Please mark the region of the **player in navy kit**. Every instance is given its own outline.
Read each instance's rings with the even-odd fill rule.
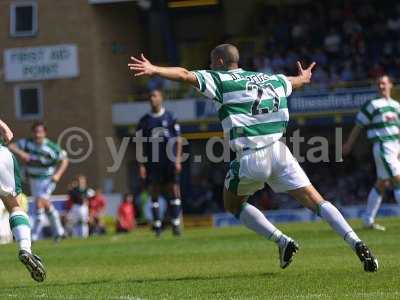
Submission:
[[[180,227],[181,202],[179,180],[179,175],[181,171],[182,144],[180,136],[180,127],[172,113],[163,107],[163,93],[159,90],[150,91],[149,100],[151,111],[142,117],[139,122],[137,127],[136,136],[148,139],[142,143],[138,143],[136,149],[145,161],[139,161],[139,177],[148,184],[152,201],[153,223],[153,227],[157,237],[160,235],[162,225],[158,199],[161,193],[165,191],[169,201],[173,234],[179,236],[181,232]]]

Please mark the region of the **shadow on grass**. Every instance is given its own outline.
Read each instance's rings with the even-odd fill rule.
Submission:
[[[153,283],[174,282],[197,281],[204,281],[226,279],[239,279],[252,278],[269,277],[273,277],[278,275],[278,273],[267,272],[267,273],[238,274],[214,276],[190,276],[174,278],[163,278],[135,279],[117,280],[111,279],[97,280],[78,282],[60,283],[42,284],[33,286],[31,285],[18,285],[11,287],[1,288],[1,294],[7,293],[9,289],[9,291],[15,291],[16,288],[21,289],[42,289],[48,287],[54,288],[59,287],[87,286],[100,284],[115,283],[129,283],[134,284]]]

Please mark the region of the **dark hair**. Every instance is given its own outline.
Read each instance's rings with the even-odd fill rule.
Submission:
[[[43,128],[47,133],[47,128],[45,124],[43,124],[45,123],[41,121],[37,121],[33,123],[31,127],[32,132],[33,131],[37,128],[39,127],[43,127]]]
[[[163,90],[160,88],[154,88],[150,90],[149,91],[149,97],[152,93],[157,92],[159,92],[162,96],[163,94]]]
[[[380,75],[377,79],[377,81],[379,81],[385,77],[387,77],[390,83],[393,84],[394,84],[392,77],[387,74],[382,74],[384,75]]]

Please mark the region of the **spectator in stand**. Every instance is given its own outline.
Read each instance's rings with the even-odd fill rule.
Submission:
[[[285,62],[285,66],[293,66],[297,64],[295,63],[299,60],[299,56],[298,53],[296,53],[294,49],[290,48],[287,53],[286,55]]]
[[[346,61],[343,69],[342,70],[340,77],[341,81],[352,81],[354,79],[353,74],[353,70],[352,66],[351,61]]]
[[[266,74],[273,74],[273,71],[272,71],[270,62],[268,58],[261,54],[259,54],[254,58],[254,62],[253,64],[256,70],[257,70]]]
[[[105,234],[106,230],[105,226],[102,221],[102,218],[104,214],[106,207],[106,205],[107,201],[100,188],[96,189],[95,194],[93,197],[89,198],[89,233],[90,235],[97,234]]]
[[[132,231],[136,224],[135,219],[135,210],[133,204],[134,199],[133,195],[129,194],[125,194],[121,203],[118,209],[117,221],[116,228],[116,232],[121,233],[126,233]]]
[[[285,65],[285,61],[284,61],[279,53],[280,52],[275,52],[271,61],[271,65],[274,72],[275,73],[283,72],[282,71]]]
[[[336,58],[338,55],[340,48],[341,42],[342,42],[340,34],[334,29],[336,28],[331,28],[329,32],[329,34],[327,34],[324,40],[324,45],[325,49],[332,57]]]
[[[334,67],[335,72],[330,72],[330,83],[334,85],[343,82],[358,80],[363,81],[374,79],[383,73],[387,73],[396,79],[400,76],[400,5],[398,1],[388,0],[383,4],[378,1],[350,1],[343,2],[330,1],[307,1],[303,4],[274,6],[261,3],[254,17],[254,32],[265,39],[265,51],[275,50],[264,59],[275,72],[287,71],[292,72],[291,67],[299,54],[309,60],[316,61],[319,67],[325,67],[327,71]],[[265,64],[256,63],[257,70],[263,71]],[[351,69],[345,64],[348,60],[352,61]],[[253,55],[244,51],[243,56],[248,57]],[[305,45],[304,49],[297,48],[300,43]],[[276,44],[282,45],[282,49],[276,49]],[[271,17],[265,20],[266,11]]]
[[[374,78],[378,78],[384,74],[385,72],[383,68],[379,63],[375,63],[372,68],[369,72],[369,76]]]
[[[328,61],[327,55],[325,54],[321,48],[316,48],[313,52],[311,59],[317,63],[318,65],[323,67],[327,65]],[[297,61],[297,58],[296,59]]]
[[[319,85],[319,88],[325,88],[328,82],[329,82],[329,78],[328,74],[325,69],[321,66],[321,67],[315,69],[315,71],[313,74],[313,78],[316,85]]]

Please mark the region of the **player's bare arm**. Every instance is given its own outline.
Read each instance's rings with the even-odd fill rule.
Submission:
[[[182,139],[179,135],[179,137],[177,137],[176,153],[176,157],[175,166],[177,173],[180,173],[182,168],[181,164],[182,156]]]
[[[4,141],[4,142],[8,144],[13,138],[13,133],[6,123],[4,123],[1,119],[0,121],[0,134]]]
[[[68,159],[66,158],[60,162],[60,163],[57,169],[52,178],[53,181],[55,182],[59,182],[61,178],[65,172],[68,167],[69,163]]]
[[[362,127],[358,125],[355,125],[352,130],[346,142],[343,146],[342,152],[344,156],[347,156],[351,152],[354,145],[362,130]]]
[[[15,143],[12,143],[8,145],[9,150],[13,152],[22,162],[27,163],[30,161],[30,157],[29,153],[26,152],[19,148]]]
[[[132,62],[128,64],[128,67],[134,72],[134,76],[159,76],[166,79],[174,81],[183,82],[191,85],[198,88],[198,84],[196,76],[190,71],[184,68],[180,67],[164,67],[153,65],[142,53],[140,58],[131,57]]]
[[[293,77],[287,77],[288,79],[291,83],[293,88],[300,88],[305,85],[311,83],[312,71],[316,64],[315,62],[311,63],[309,67],[304,69],[302,65],[299,61],[297,61],[298,75]]]

